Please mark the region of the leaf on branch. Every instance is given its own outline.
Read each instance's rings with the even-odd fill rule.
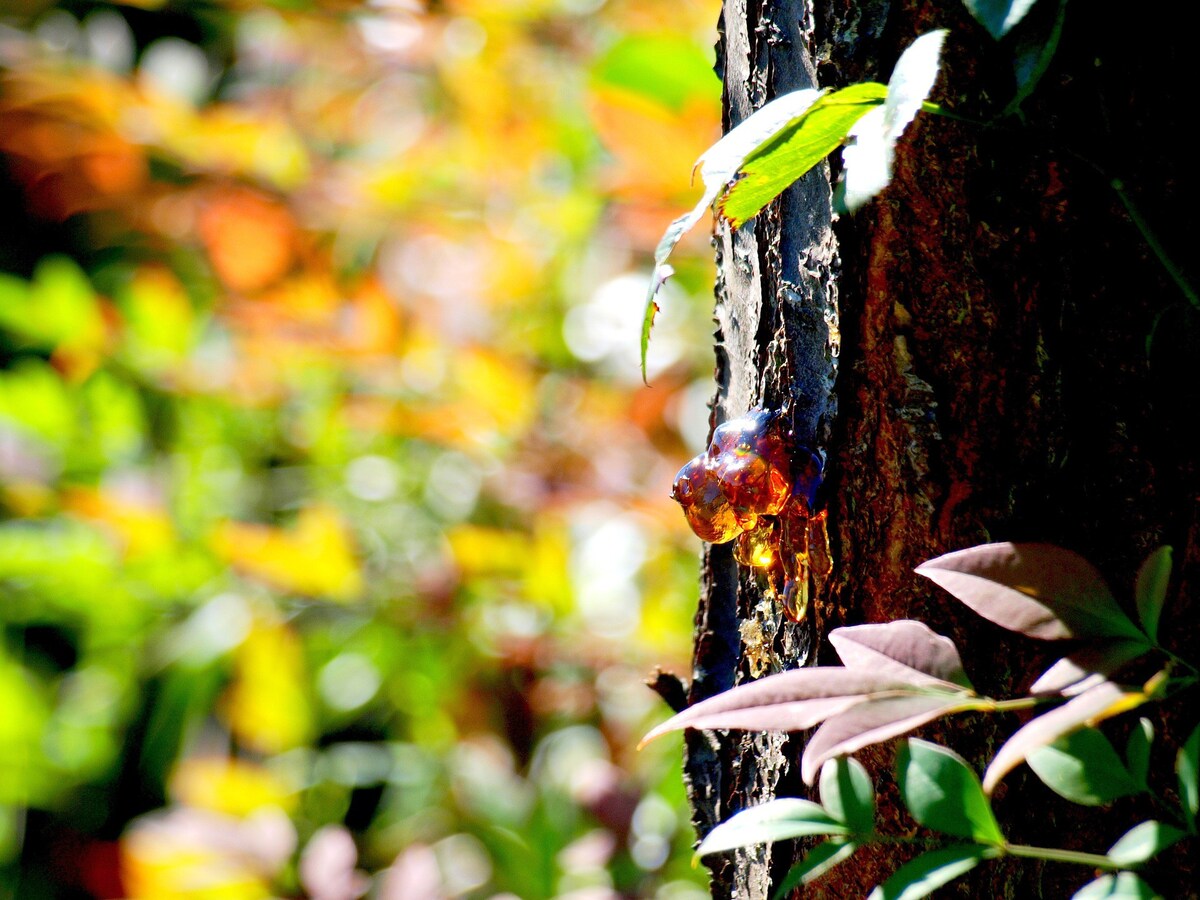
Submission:
[[[1136,776],[1128,770],[1108,739],[1097,729],[1085,728],[1063,737],[1048,745],[1036,748],[1028,753],[1026,761],[1041,781],[1054,792],[1075,803],[1094,806],[1106,804],[1118,798],[1140,792],[1143,788]]]
[[[1162,900],[1161,896],[1138,876],[1130,872],[1120,872],[1120,873],[1105,875],[1090,882],[1074,894],[1070,900]]]
[[[908,697],[933,701],[935,705],[962,701],[964,694],[939,692],[887,674],[850,670],[839,667],[816,667],[784,672],[736,687],[689,707],[653,729],[642,739],[642,745],[670,731],[688,727],[705,729],[724,728],[764,731],[794,731],[806,729],[873,698]]]
[[[970,694],[952,694],[910,693],[906,695],[871,699],[827,719],[814,734],[805,747],[801,762],[801,775],[806,784],[812,784],[821,766],[828,759],[853,753],[862,748],[903,734],[943,716],[980,707],[980,702]]]
[[[1194,833],[1196,829],[1196,817],[1200,807],[1200,741],[1200,726],[1196,727],[1178,753],[1176,761],[1176,771],[1178,780],[1180,799],[1188,829]]]
[[[851,856],[858,849],[858,845],[851,841],[842,842],[832,839],[815,846],[801,862],[791,868],[773,895],[773,900],[783,900],[798,886],[808,884]]]
[[[920,824],[943,833],[972,839],[980,843],[998,845],[1003,843],[1004,838],[978,777],[962,757],[945,747],[918,739],[911,739],[903,743],[897,755],[896,768],[900,793],[911,814]]]
[[[927,684],[943,687],[971,689],[972,685],[965,674],[959,654],[951,640],[934,632],[922,622],[911,620],[898,620],[886,623],[837,628],[827,636],[847,669],[871,670],[909,680],[915,684]]]
[[[874,830],[875,799],[873,786],[869,775],[861,763],[852,758],[843,757],[826,761],[821,770],[820,781],[820,795],[822,804],[832,816],[848,825],[856,835],[870,835]]]
[[[860,118],[886,101],[888,87],[872,81],[849,86],[820,98],[804,116],[788,126],[748,156],[739,173],[739,177],[718,201],[718,212],[726,218],[734,228],[739,227],[759,212],[788,187],[816,166],[843,143]]]
[[[973,17],[998,41],[1022,20],[1037,0],[963,0],[964,5]]]
[[[885,188],[891,181],[895,147],[903,132],[915,117],[932,89],[938,73],[940,53],[947,31],[939,30],[918,37],[901,55],[889,80],[886,99],[882,107],[875,107],[859,118],[848,133],[855,141],[843,150],[844,175],[843,200],[846,208],[852,213]]]
[[[1107,679],[1128,663],[1146,653],[1151,648],[1143,641],[1112,640],[1094,643],[1081,647],[1051,666],[1030,688],[1030,694],[1061,694],[1069,696],[1081,693]]]
[[[934,890],[967,873],[982,861],[999,855],[999,849],[975,844],[952,846],[928,852],[908,862],[898,870],[885,882],[872,891],[866,900],[918,900],[931,894]]]
[[[692,210],[676,219],[669,225],[655,252],[655,267],[647,294],[641,341],[641,362],[643,381],[646,377],[646,358],[649,338],[656,310],[655,299],[662,286],[674,271],[666,262],[682,236],[697,223],[719,194],[735,176],[748,155],[790,123],[803,116],[822,94],[819,89],[806,89],[786,94],[770,102],[748,117],[705,152],[698,161],[704,193]]]
[[[1172,547],[1164,546],[1152,553],[1142,565],[1136,578],[1135,599],[1139,618],[1145,632],[1151,640],[1155,640],[1162,609],[1165,603],[1172,567]]]
[[[1075,697],[1065,704],[1033,719],[1016,732],[999,750],[988,767],[983,780],[984,790],[990,795],[1001,779],[1024,760],[1034,749],[1051,744],[1074,731],[1137,707],[1149,699],[1144,691],[1120,686],[1110,682],[1104,682]]]
[[[820,805],[808,800],[793,798],[779,798],[742,811],[716,826],[702,840],[695,853],[696,857],[752,845],[814,835],[850,834],[849,827],[835,819]]]
[[[1149,719],[1142,717],[1132,730],[1127,742],[1125,753],[1128,769],[1135,780],[1142,789],[1146,789],[1150,763],[1150,750],[1154,735],[1153,725]]]
[[[1107,853],[1110,860],[1117,865],[1123,867],[1134,867],[1146,862],[1163,850],[1187,836],[1186,832],[1167,824],[1154,820],[1148,820],[1135,826],[1119,839]]]
[[[1078,554],[1049,544],[992,543],[953,552],[922,564],[915,571],[934,581],[980,615],[1005,628],[1032,637],[1047,640],[1081,637],[1144,639],[1143,635],[1117,604],[1106,582],[1095,568]]]

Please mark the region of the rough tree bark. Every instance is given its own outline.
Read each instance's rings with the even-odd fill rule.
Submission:
[[[1182,133],[1190,66],[1183,39],[1195,32],[1184,5],[1162,4],[1135,19],[1116,2],[1071,6],[1054,61],[1019,119],[993,127],[921,115],[901,141],[893,185],[852,220],[831,215],[829,168],[813,171],[743,229],[717,228],[715,425],[754,406],[790,406],[796,441],[827,456],[825,494],[837,568],[803,624],[788,623],[724,545],[705,550],[690,703],[765,672],[836,661],[823,638],[836,626],[917,617],[956,641],[976,686],[995,697],[1022,690],[1059,654],[988,624],[912,573],[913,566],[940,553],[992,540],[1047,540],[1076,550],[1100,566],[1118,591],[1128,594],[1137,565],[1156,545],[1174,545],[1178,586],[1163,631],[1186,638],[1196,632],[1195,584],[1200,553],[1200,465],[1188,434],[1200,397],[1196,315],[1108,182],[1117,176],[1175,259],[1186,250],[1180,212],[1194,210],[1200,184]],[[886,79],[898,55],[916,36],[942,26],[951,30],[934,99],[972,119],[992,120],[1012,96],[1013,39],[997,45],[957,1],[726,0],[717,48],[728,129],[772,97],[799,88]],[[685,771],[699,834],[743,808],[780,795],[805,796],[796,765],[804,736],[687,732]],[[1133,806],[1081,818],[1022,771],[1009,777],[996,802],[1014,840],[1102,851],[1136,820]],[[995,863],[946,891],[948,897],[1066,897],[1093,874],[1065,866]],[[766,898],[800,851],[786,844],[711,858],[713,897]],[[860,898],[899,865],[903,856],[865,853],[809,888],[805,897]],[[979,768],[1016,721],[957,719],[923,733],[951,744]],[[912,828],[893,800],[890,743],[859,754],[877,778],[884,829]],[[1194,863],[1175,853],[1146,874],[1165,896],[1196,896]],[[1040,0],[1022,29],[1046,35],[1060,10],[1057,0]],[[1160,745],[1178,739],[1187,722],[1171,706],[1161,712]],[[1152,364],[1147,363],[1147,338],[1158,321]],[[1152,68],[1131,47],[1153,52]]]

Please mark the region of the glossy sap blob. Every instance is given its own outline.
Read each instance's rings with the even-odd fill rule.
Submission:
[[[796,621],[803,617],[807,607],[810,575],[822,581],[831,571],[824,513],[812,514],[811,507],[821,476],[821,460],[806,450],[797,450],[798,462],[793,462],[782,415],[758,408],[715,429],[710,446],[682,468],[675,479],[672,495],[680,504],[693,531],[704,540],[718,544],[737,539],[734,552],[737,562],[766,572],[772,591],[781,595],[785,612]],[[780,575],[784,583],[777,593],[774,588]]]

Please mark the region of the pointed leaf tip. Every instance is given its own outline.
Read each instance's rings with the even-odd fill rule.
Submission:
[[[918,566],[915,572],[935,582],[980,615],[1001,626],[1027,636],[1045,640],[1085,637],[1144,639],[1142,633],[1117,604],[1107,584],[1096,568],[1076,553],[1048,544],[991,543],[949,553]]]

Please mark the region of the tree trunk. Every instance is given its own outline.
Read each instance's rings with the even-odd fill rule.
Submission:
[[[715,425],[754,406],[789,407],[795,442],[827,458],[822,504],[828,510],[836,570],[802,624],[790,624],[724,545],[705,551],[690,703],[763,673],[836,660],[823,638],[837,626],[915,617],[954,640],[979,691],[995,697],[1018,695],[1062,652],[991,626],[911,571],[942,552],[996,540],[1046,541],[1074,549],[1098,565],[1125,600],[1140,560],[1161,543],[1175,546],[1176,575],[1162,633],[1194,635],[1200,487],[1195,443],[1186,437],[1200,400],[1199,317],[1165,258],[1182,259],[1187,234],[1177,223],[1200,194],[1181,98],[1191,72],[1182,39],[1194,33],[1190,12],[1167,5],[1136,20],[1115,3],[1076,4],[1066,11],[1054,60],[1018,117],[998,115],[1014,94],[1013,57],[1021,38],[1051,35],[1060,6],[1043,0],[1004,42],[995,42],[958,3],[726,0],[718,51],[728,129],[773,97],[800,88],[886,79],[900,52],[920,34],[942,27],[950,30],[934,100],[978,124],[921,114],[900,143],[892,186],[852,219],[832,217],[829,168],[818,167],[740,231],[717,226]],[[699,834],[743,808],[780,795],[804,796],[797,763],[804,736],[688,731],[685,772]],[[1013,841],[1102,852],[1141,817],[1133,805],[1085,816],[1020,771],[997,793],[996,810]],[[1077,867],[1002,862],[985,865],[946,894],[975,897],[1065,897],[1095,874]],[[802,849],[788,843],[709,858],[714,897],[766,898]],[[862,852],[805,891],[804,897],[862,898],[903,861],[902,855]],[[953,719],[922,733],[961,752],[979,770],[1017,722],[996,716]],[[896,806],[889,743],[858,754],[876,778],[882,831],[911,831],[913,825]],[[1167,853],[1145,876],[1166,897],[1195,896],[1193,862]],[[1179,707],[1148,712],[1157,720],[1157,767],[1165,770],[1188,725]],[[1152,68],[1131,47],[1152,52]]]

